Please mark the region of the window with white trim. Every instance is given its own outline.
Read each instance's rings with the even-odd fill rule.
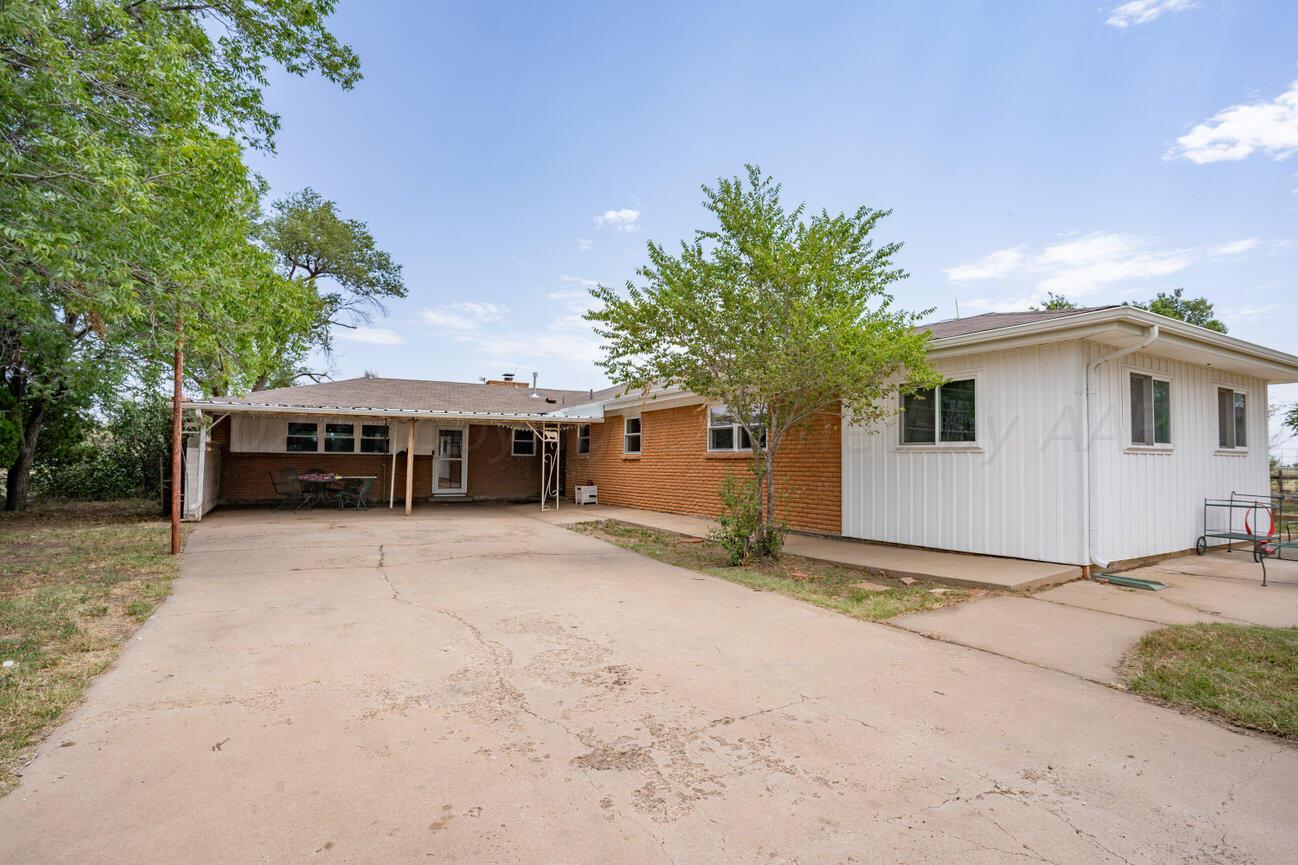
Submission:
[[[365,453],[383,454],[388,453],[389,441],[389,427],[385,424],[363,424],[361,427],[360,452]]]
[[[1247,449],[1247,393],[1231,388],[1217,387],[1217,405],[1219,440],[1219,449]]]
[[[624,420],[624,454],[637,454],[641,453],[641,447],[642,429],[640,417],[626,417]]]
[[[707,450],[712,451],[738,451],[751,450],[753,446],[751,437],[734,413],[725,405],[711,406],[708,411],[708,431]],[[765,426],[763,425],[759,440],[765,445]]]
[[[1132,446],[1162,447],[1172,445],[1171,414],[1171,381],[1167,378],[1150,374],[1130,372],[1131,428],[1131,442]]]
[[[903,395],[902,402],[901,445],[972,444],[977,443],[976,398],[976,378],[950,380],[937,387]]]
[[[590,454],[590,433],[591,427],[588,423],[587,425],[579,425],[577,431],[577,454]]]
[[[355,425],[348,423],[325,423],[324,451],[332,453],[353,453],[356,447],[355,434]]]
[[[516,428],[512,430],[511,455],[516,456],[536,456],[536,435],[531,429],[521,428]]]
[[[313,453],[318,451],[318,443],[319,427],[317,422],[290,422],[287,425],[286,443],[285,448],[286,452],[309,452]]]

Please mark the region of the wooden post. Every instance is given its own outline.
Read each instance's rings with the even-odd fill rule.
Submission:
[[[406,479],[405,488],[405,514],[410,515],[412,511],[415,432],[416,421],[412,419],[409,423],[407,441]]]
[[[176,342],[173,361],[173,405],[171,471],[172,476],[171,499],[171,536],[170,551],[173,556],[181,552],[180,528],[182,501],[182,441],[183,433],[182,414],[183,326],[179,313],[176,314]]]

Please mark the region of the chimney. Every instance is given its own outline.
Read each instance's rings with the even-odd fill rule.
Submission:
[[[532,374],[532,386],[530,396],[534,398],[539,398],[539,394],[537,391],[537,385],[538,373],[534,371]]]

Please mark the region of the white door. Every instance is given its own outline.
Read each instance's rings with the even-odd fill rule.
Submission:
[[[465,448],[466,428],[438,428],[437,434],[433,476],[433,495],[464,495],[467,491],[467,464]]]

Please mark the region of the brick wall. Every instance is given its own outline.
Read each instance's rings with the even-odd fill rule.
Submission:
[[[375,500],[387,500],[392,470],[392,454],[274,453],[229,452],[230,426],[227,420],[213,429],[211,441],[222,449],[219,499],[223,504],[277,501],[270,475],[288,466],[305,471],[313,468],[344,475],[374,475],[378,478],[369,496]],[[540,496],[539,457],[511,457],[510,429],[502,427],[470,425],[468,433],[468,496],[480,499],[534,499]],[[432,456],[416,454],[414,471],[414,498],[425,501],[431,496],[433,463]],[[403,453],[396,459],[395,494],[398,501],[404,501],[406,460]],[[404,441],[393,445],[404,449]]]
[[[749,453],[716,454],[707,450],[706,406],[698,405],[643,412],[641,454],[637,457],[622,454],[623,418],[610,414],[602,424],[591,424],[591,452],[587,455],[576,454],[576,430],[565,433],[566,493],[572,497],[575,485],[592,482],[598,485],[600,503],[676,513],[715,516],[720,510],[719,488],[727,472],[743,475],[749,471]],[[837,411],[824,413],[805,426],[786,435],[776,460],[777,512],[792,528],[834,534],[841,533],[841,417]]]

